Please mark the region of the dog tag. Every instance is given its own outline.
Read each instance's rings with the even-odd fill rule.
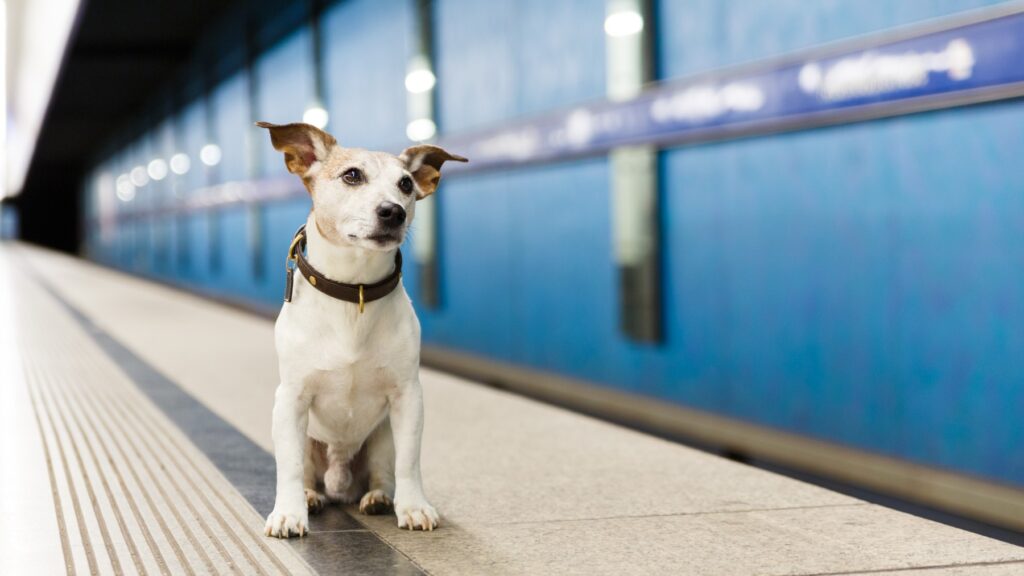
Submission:
[[[286,282],[284,300],[286,302],[291,302],[292,298],[294,270],[288,270],[286,274]]]

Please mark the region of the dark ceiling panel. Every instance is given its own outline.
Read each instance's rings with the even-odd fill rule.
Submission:
[[[22,236],[27,240],[69,251],[75,250],[79,241],[78,188],[87,167],[114,137],[143,115],[153,96],[169,83],[194,56],[195,49],[202,34],[224,16],[235,0],[85,0],[76,31],[72,38],[44,121],[21,195],[16,200],[20,212]]]
[[[89,166],[115,147],[143,134],[162,115],[181,105],[244,64],[250,38],[264,48],[306,20],[311,6],[326,6],[334,0],[83,0],[83,12],[69,46],[39,137],[22,192],[15,200],[20,214],[20,227],[23,239],[68,251],[76,250],[80,239],[79,186]]]

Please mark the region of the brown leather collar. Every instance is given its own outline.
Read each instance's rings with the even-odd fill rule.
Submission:
[[[286,283],[285,302],[291,302],[294,275],[293,271],[296,266],[304,278],[315,288],[321,292],[336,299],[358,304],[360,314],[364,311],[365,303],[381,299],[391,293],[401,281],[402,257],[400,249],[396,253],[394,271],[383,279],[372,284],[349,284],[331,280],[312,267],[305,258],[304,252],[306,241],[305,226],[301,226],[297,231],[289,248],[286,263],[287,276]]]

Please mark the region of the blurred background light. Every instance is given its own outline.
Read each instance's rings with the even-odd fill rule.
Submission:
[[[416,141],[423,141],[431,139],[435,135],[437,130],[436,125],[431,119],[425,118],[419,118],[408,123],[406,130],[407,137],[411,140]]]
[[[142,166],[135,166],[130,172],[130,181],[136,188],[144,186],[149,182],[149,177],[146,168]]]
[[[303,115],[303,122],[314,126],[318,128],[323,129],[327,126],[329,119],[328,111],[319,105],[315,105],[307,108]]]
[[[191,164],[189,156],[184,153],[176,153],[171,157],[169,165],[172,172],[178,175],[184,175],[190,170]]]
[[[405,78],[405,86],[408,91],[415,94],[426,92],[432,89],[436,83],[436,77],[429,69],[423,68],[410,71]]]
[[[116,179],[115,190],[118,199],[124,202],[130,202],[135,196],[135,187],[132,183],[129,174],[122,174]]]
[[[147,166],[147,173],[150,178],[155,181],[163,180],[167,176],[168,170],[167,164],[163,159],[157,158],[149,162]]]
[[[214,166],[220,163],[222,155],[220,147],[212,143],[210,143],[203,146],[200,151],[200,159],[202,163],[208,166]]]
[[[604,24],[605,31],[609,36],[616,37],[626,36],[636,34],[643,30],[644,24],[642,15],[635,11],[621,11],[610,14],[606,18]]]

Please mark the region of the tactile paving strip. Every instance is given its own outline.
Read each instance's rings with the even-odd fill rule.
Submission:
[[[50,481],[67,574],[309,574],[310,569],[287,544],[262,536],[263,520],[220,473],[138,389],[52,297],[24,277],[13,286],[19,304],[15,319],[25,376],[48,464]]]

